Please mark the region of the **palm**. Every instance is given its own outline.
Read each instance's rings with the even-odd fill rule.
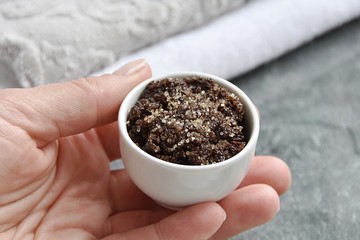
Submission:
[[[43,232],[52,232],[57,231],[61,234],[65,233],[71,229],[71,236],[76,233],[77,234],[85,236],[89,234],[94,236],[99,237],[104,235],[105,224],[111,213],[110,198],[109,194],[110,190],[110,182],[109,159],[101,144],[95,144],[99,140],[94,130],[89,132],[59,140],[59,151],[57,161],[56,177],[53,184],[54,191],[47,193],[53,195],[53,201],[50,208],[46,210],[46,214],[38,230],[40,235]],[[41,237],[39,239],[46,239]]]
[[[23,211],[33,208],[22,221],[8,229],[2,236],[11,235],[19,229],[24,229],[21,235],[30,235],[37,239],[48,239],[48,237],[63,239],[67,236],[77,239],[97,239],[118,232],[128,230],[134,227],[140,227],[146,224],[152,223],[152,221],[143,222],[132,218],[142,216],[142,211],[136,211],[137,208],[148,208],[156,205],[132,184],[125,171],[109,172],[109,157],[97,132],[93,129],[84,133],[60,139],[58,145],[50,144],[50,148],[43,149],[44,153],[57,151],[56,155],[45,168],[47,173],[40,177],[41,186],[36,187],[34,191],[26,190],[33,201],[26,207],[22,207]],[[124,195],[137,196],[130,204],[122,204],[116,201]],[[167,215],[171,212],[159,208],[158,218]],[[122,221],[123,217],[118,212],[132,210],[126,213],[126,221]],[[32,171],[33,176],[28,175],[25,179],[36,179],[38,174]],[[119,176],[123,179],[122,185],[116,180]],[[31,184],[26,184],[26,188],[32,188]],[[38,155],[38,148],[32,150]],[[34,228],[23,227],[31,224]],[[116,227],[111,226],[116,222]],[[44,161],[40,157],[38,161]],[[156,216],[153,221],[157,220]]]

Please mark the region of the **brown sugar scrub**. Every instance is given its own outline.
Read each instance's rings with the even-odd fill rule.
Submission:
[[[246,146],[246,140],[243,131],[243,120],[245,112],[243,105],[237,96],[209,78],[192,76],[181,78],[168,78],[158,81],[154,81],[149,83],[134,106],[130,109],[127,120],[127,128],[129,135],[133,142],[146,152],[162,160],[183,165],[206,165],[223,161],[239,153]]]

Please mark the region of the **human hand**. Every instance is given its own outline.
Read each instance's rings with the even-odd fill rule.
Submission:
[[[212,202],[202,203],[177,212],[162,208],[146,196],[133,184],[125,170],[109,171],[109,162],[120,157],[116,117],[121,101],[134,86],[151,76],[151,70],[143,60],[137,60],[126,65],[113,74],[42,86],[29,89],[0,89],[0,239],[102,239],[106,240],[125,239],[224,239],[269,221],[279,210],[279,195],[287,191],[291,181],[290,171],[284,162],[274,157],[255,157],[248,174],[237,190],[217,203]]]

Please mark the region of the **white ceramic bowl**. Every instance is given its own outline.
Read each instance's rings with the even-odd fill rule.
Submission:
[[[259,119],[256,107],[244,92],[228,81],[212,75],[198,72],[183,72],[152,78],[141,83],[130,92],[123,101],[119,111],[118,120],[120,135],[120,148],[124,165],[134,183],[146,194],[161,205],[173,209],[178,209],[190,205],[206,201],[217,201],[223,198],[236,189],[245,176],[247,172],[249,165],[254,155],[259,132]],[[150,81],[158,81],[170,77],[184,77],[193,75],[210,78],[230,91],[239,96],[245,108],[245,115],[246,133],[248,141],[247,144],[243,150],[233,157],[222,162],[209,165],[192,166],[176,164],[164,161],[153,156],[140,149],[131,139],[128,134],[126,124],[127,117],[130,109],[137,101],[141,93]]]

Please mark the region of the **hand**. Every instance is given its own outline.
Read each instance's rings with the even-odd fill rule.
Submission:
[[[106,240],[125,239],[224,239],[269,221],[279,210],[279,195],[287,191],[291,181],[290,171],[284,162],[274,157],[255,157],[247,176],[236,191],[217,203],[212,202],[202,203],[174,213],[157,205],[134,186],[125,170],[109,171],[109,162],[120,157],[116,119],[118,109],[124,96],[136,85],[151,76],[151,70],[143,60],[136,60],[124,66],[113,74],[42,86],[29,89],[0,89],[0,239],[102,239]]]

